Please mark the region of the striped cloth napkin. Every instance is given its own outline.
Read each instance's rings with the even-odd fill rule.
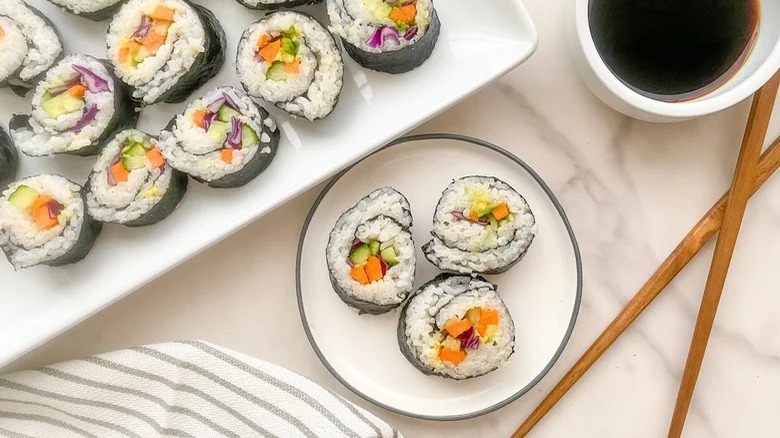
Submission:
[[[193,341],[132,348],[37,369],[0,376],[0,436],[13,438],[124,437],[138,438],[157,437],[233,437],[325,438],[346,437],[359,438],[400,437],[399,432],[373,415],[311,381],[286,369],[200,341]]]

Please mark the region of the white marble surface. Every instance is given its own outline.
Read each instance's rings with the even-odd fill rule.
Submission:
[[[567,210],[582,249],[585,284],[582,308],[572,339],[556,366],[534,390],[505,408],[480,418],[446,424],[404,418],[365,403],[340,385],[318,361],[306,339],[298,317],[294,289],[294,252],[303,219],[320,188],[310,191],[118,303],[14,363],[4,370],[25,368],[138,344],[189,338],[205,339],[291,368],[344,395],[398,426],[406,437],[446,437],[509,436],[634,293],[695,222],[728,187],[750,102],[708,117],[673,125],[653,125],[624,118],[596,100],[580,83],[567,56],[563,24],[565,0],[527,3],[540,33],[540,49],[529,62],[420,128],[420,132],[449,131],[480,137],[506,147],[531,164],[547,180]],[[777,437],[777,408],[780,404],[780,256],[780,177],[773,177],[749,205],[685,431],[686,437]],[[533,437],[658,437],[666,434],[713,246],[712,242],[534,430]],[[236,262],[254,258],[258,269],[246,275]],[[780,135],[780,112],[770,127],[770,138]]]

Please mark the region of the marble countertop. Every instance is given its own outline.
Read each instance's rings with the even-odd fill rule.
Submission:
[[[294,289],[294,265],[297,240],[305,215],[321,187],[311,190],[147,286],[3,369],[12,371],[139,344],[186,339],[204,339],[290,368],[332,389],[396,425],[406,437],[454,438],[484,436],[509,436],[597,336],[698,219],[728,187],[748,113],[748,101],[720,113],[687,122],[667,125],[648,124],[623,117],[597,100],[579,80],[568,57],[563,17],[566,0],[527,3],[540,35],[539,50],[527,63],[419,128],[418,132],[454,132],[479,137],[505,147],[532,165],[551,186],[567,211],[581,246],[584,269],[584,294],[578,321],[568,346],[554,368],[531,392],[501,410],[476,419],[444,423],[403,418],[364,402],[338,383],[319,362],[308,343],[299,320]],[[777,407],[780,403],[780,237],[780,177],[772,177],[750,202],[685,430],[685,437],[777,436]],[[666,434],[714,244],[713,240],[535,429],[533,437],[658,437]],[[237,262],[251,258],[259,268],[247,276]],[[780,134],[780,107],[770,127],[770,140]],[[270,325],[285,337],[264,337]]]

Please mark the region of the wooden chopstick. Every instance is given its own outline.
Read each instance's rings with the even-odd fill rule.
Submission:
[[[698,222],[676,247],[624,308],[613,320],[601,334],[514,433],[511,438],[525,437],[531,430],[574,385],[625,331],[645,309],[691,260],[719,229],[723,219],[728,191]],[[778,137],[762,156],[752,189],[754,194],[780,166],[780,137]]]
[[[780,71],[755,94],[735,171],[729,196],[726,203],[724,214],[699,311],[669,430],[668,436],[677,438],[681,436],[687,414],[706,350],[739,232],[748,200],[751,194],[762,149],[780,83]]]

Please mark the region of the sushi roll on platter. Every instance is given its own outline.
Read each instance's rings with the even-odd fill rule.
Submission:
[[[92,247],[102,228],[102,224],[89,216],[81,187],[63,177],[57,175],[44,174],[26,178],[13,183],[3,191],[0,200],[0,247],[16,270],[41,265],[57,266],[76,262],[84,258]]]
[[[411,364],[425,374],[434,375],[460,380],[485,375],[507,364],[514,351],[515,330],[513,321],[504,303],[496,291],[496,286],[479,277],[442,274],[413,293],[401,312],[397,333],[400,350]]]
[[[4,189],[6,185],[15,179],[18,168],[18,152],[10,137],[2,127],[0,127],[0,190]]]
[[[48,71],[45,77],[38,85],[32,98],[32,115],[15,115],[9,124],[14,141],[21,151],[30,156],[43,156],[62,153],[78,155],[92,155],[98,152],[101,144],[123,128],[134,126],[137,120],[137,115],[128,94],[128,88],[116,79],[105,62],[87,55],[69,55]]]
[[[34,86],[44,73],[63,56],[63,46],[59,36],[52,23],[36,9],[29,6],[21,0],[1,0],[0,5],[0,61],[0,86],[8,86],[18,95],[23,96]]]
[[[423,252],[428,260],[443,271],[466,274],[497,274],[507,270],[521,259],[533,241],[536,231],[535,218],[526,200],[508,184],[496,178],[487,176],[467,176],[454,181],[445,189],[436,207],[433,221],[432,240],[423,246]]]
[[[291,11],[277,11],[269,14],[250,26],[244,33],[239,44],[237,58],[237,74],[245,90],[253,97],[260,98],[291,114],[312,120],[321,119],[332,112],[338,100],[343,85],[343,61],[338,47],[332,35],[315,19],[307,14]]]
[[[275,122],[266,111],[242,92],[231,87],[220,87],[209,92],[202,98],[191,103],[184,112],[173,119],[156,143],[164,158],[173,168],[188,174],[197,180],[215,188],[237,187],[246,184],[260,174],[271,162],[277,152],[280,134]]]
[[[119,10],[110,23],[107,39],[108,53],[116,75],[133,89],[133,98],[145,106],[159,102],[182,103],[190,94],[217,74],[224,63],[226,42],[224,31],[212,12],[205,8],[185,0],[130,0]]]
[[[324,0],[236,0],[242,5],[251,9],[264,9],[269,10],[295,7],[310,4],[320,3]]]
[[[144,132],[132,129],[119,133],[103,150],[97,160],[90,175],[86,189],[87,208],[91,216],[103,222],[123,224],[129,226],[142,226],[152,224],[165,218],[175,209],[186,191],[187,185],[187,175],[169,166],[156,146],[156,140]]]
[[[327,8],[330,21],[330,29],[342,39],[346,52],[361,66],[377,71],[396,74],[409,71],[421,65],[430,57],[440,34],[440,22],[433,4],[432,0],[403,0],[393,3],[382,0],[327,0]]]
[[[385,313],[399,306],[413,288],[416,262],[415,247],[409,228],[413,225],[409,203],[403,195],[391,187],[385,187],[373,191],[340,216],[330,234],[326,252],[326,257],[331,283],[338,296],[347,304],[363,313],[374,314]]]
[[[73,14],[96,21],[106,20],[112,17],[127,0],[48,0],[52,3],[60,7]]]

